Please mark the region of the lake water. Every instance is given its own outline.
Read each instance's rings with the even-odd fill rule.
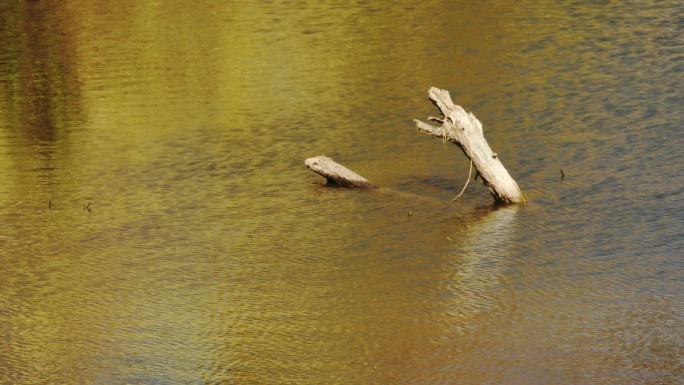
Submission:
[[[6,0],[0,8],[0,384],[680,384],[684,382],[684,6],[681,1],[354,2],[91,1]],[[450,90],[453,100],[481,119],[487,139],[530,200],[525,206],[496,207],[481,181],[471,183],[462,199],[452,202],[467,178],[469,162],[459,149],[417,132],[412,121],[438,113],[426,98],[431,85]],[[304,158],[325,154],[387,189],[367,192],[328,187],[304,166]]]

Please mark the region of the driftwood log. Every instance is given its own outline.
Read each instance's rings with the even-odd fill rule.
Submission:
[[[442,118],[429,117],[428,120],[435,121],[442,125],[435,126],[414,120],[419,130],[453,143],[460,147],[465,154],[471,161],[471,172],[473,165],[477,171],[476,178],[481,177],[485,186],[489,189],[496,203],[525,203],[526,199],[517,184],[510,175],[501,162],[497,154],[492,151],[483,134],[482,124],[472,113],[468,113],[460,106],[454,104],[448,91],[432,87],[429,91],[430,100],[442,112]],[[365,189],[374,189],[378,187],[365,178],[325,156],[316,156],[305,160],[306,166],[314,172],[326,178],[329,183],[345,187]],[[390,191],[385,189],[379,189],[383,191]]]
[[[363,177],[343,166],[333,161],[331,158],[322,155],[306,159],[305,162],[306,166],[314,172],[326,178],[329,183],[345,187],[352,187],[364,189],[372,189],[378,187]]]
[[[448,91],[432,87],[429,91],[430,101],[442,112],[442,118],[429,117],[428,120],[435,121],[442,125],[434,126],[414,119],[419,130],[451,142],[460,147],[477,171],[476,177],[479,175],[497,203],[525,203],[526,199],[515,181],[504,167],[497,154],[493,152],[483,135],[482,123],[471,113],[467,113],[461,106],[454,104]]]
[[[390,195],[393,198],[405,200],[413,204],[434,205],[442,205],[443,201],[430,196],[425,196],[378,186],[344,166],[325,156],[322,155],[309,158],[305,160],[306,166],[317,174],[326,178],[328,184],[350,188],[357,188],[363,190],[372,190],[382,194]],[[412,210],[408,209],[408,215],[412,217]]]

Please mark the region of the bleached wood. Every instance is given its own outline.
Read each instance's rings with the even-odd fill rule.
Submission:
[[[324,177],[331,183],[346,187],[353,187],[365,189],[370,189],[378,187],[369,182],[366,178],[359,175],[345,167],[337,163],[330,158],[325,156],[317,156],[306,159],[305,162],[306,166],[314,172]]]
[[[472,160],[474,166],[497,203],[525,203],[526,199],[515,181],[504,167],[497,154],[492,151],[483,134],[482,124],[472,113],[468,113],[460,106],[454,104],[448,91],[432,87],[429,91],[430,101],[439,109],[444,117],[440,118],[431,117],[427,120],[435,121],[442,124],[438,126],[434,126],[418,120],[414,120],[419,130],[451,142],[460,147],[468,158]]]

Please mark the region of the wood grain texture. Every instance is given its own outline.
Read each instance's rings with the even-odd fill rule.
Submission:
[[[431,135],[445,139],[459,146],[474,165],[479,175],[497,203],[525,203],[526,199],[519,187],[503,165],[498,156],[490,147],[483,134],[482,124],[472,113],[468,113],[460,106],[454,104],[448,91],[432,87],[429,91],[430,101],[442,112],[442,118],[429,117],[428,120],[438,122],[441,126],[434,126],[418,120],[414,120],[418,129]]]
[[[322,155],[320,156],[312,157],[305,160],[306,166],[314,172],[324,177],[331,183],[346,187],[352,187],[366,189],[378,188],[365,178],[345,167],[337,163],[328,157]]]

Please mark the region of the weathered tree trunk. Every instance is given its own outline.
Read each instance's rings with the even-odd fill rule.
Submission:
[[[305,160],[306,166],[314,172],[324,177],[331,183],[346,187],[353,187],[365,189],[370,189],[378,187],[371,183],[366,179],[345,167],[335,162],[331,158],[324,156],[316,156]]]
[[[439,127],[415,120],[418,129],[425,132],[452,142],[461,148],[465,154],[469,158],[497,203],[525,203],[526,199],[517,184],[504,167],[497,154],[492,151],[483,135],[482,124],[472,113],[468,113],[460,106],[453,103],[448,91],[432,87],[429,91],[429,97],[431,101],[441,112],[444,117],[440,118],[431,117],[427,119],[441,123]]]

